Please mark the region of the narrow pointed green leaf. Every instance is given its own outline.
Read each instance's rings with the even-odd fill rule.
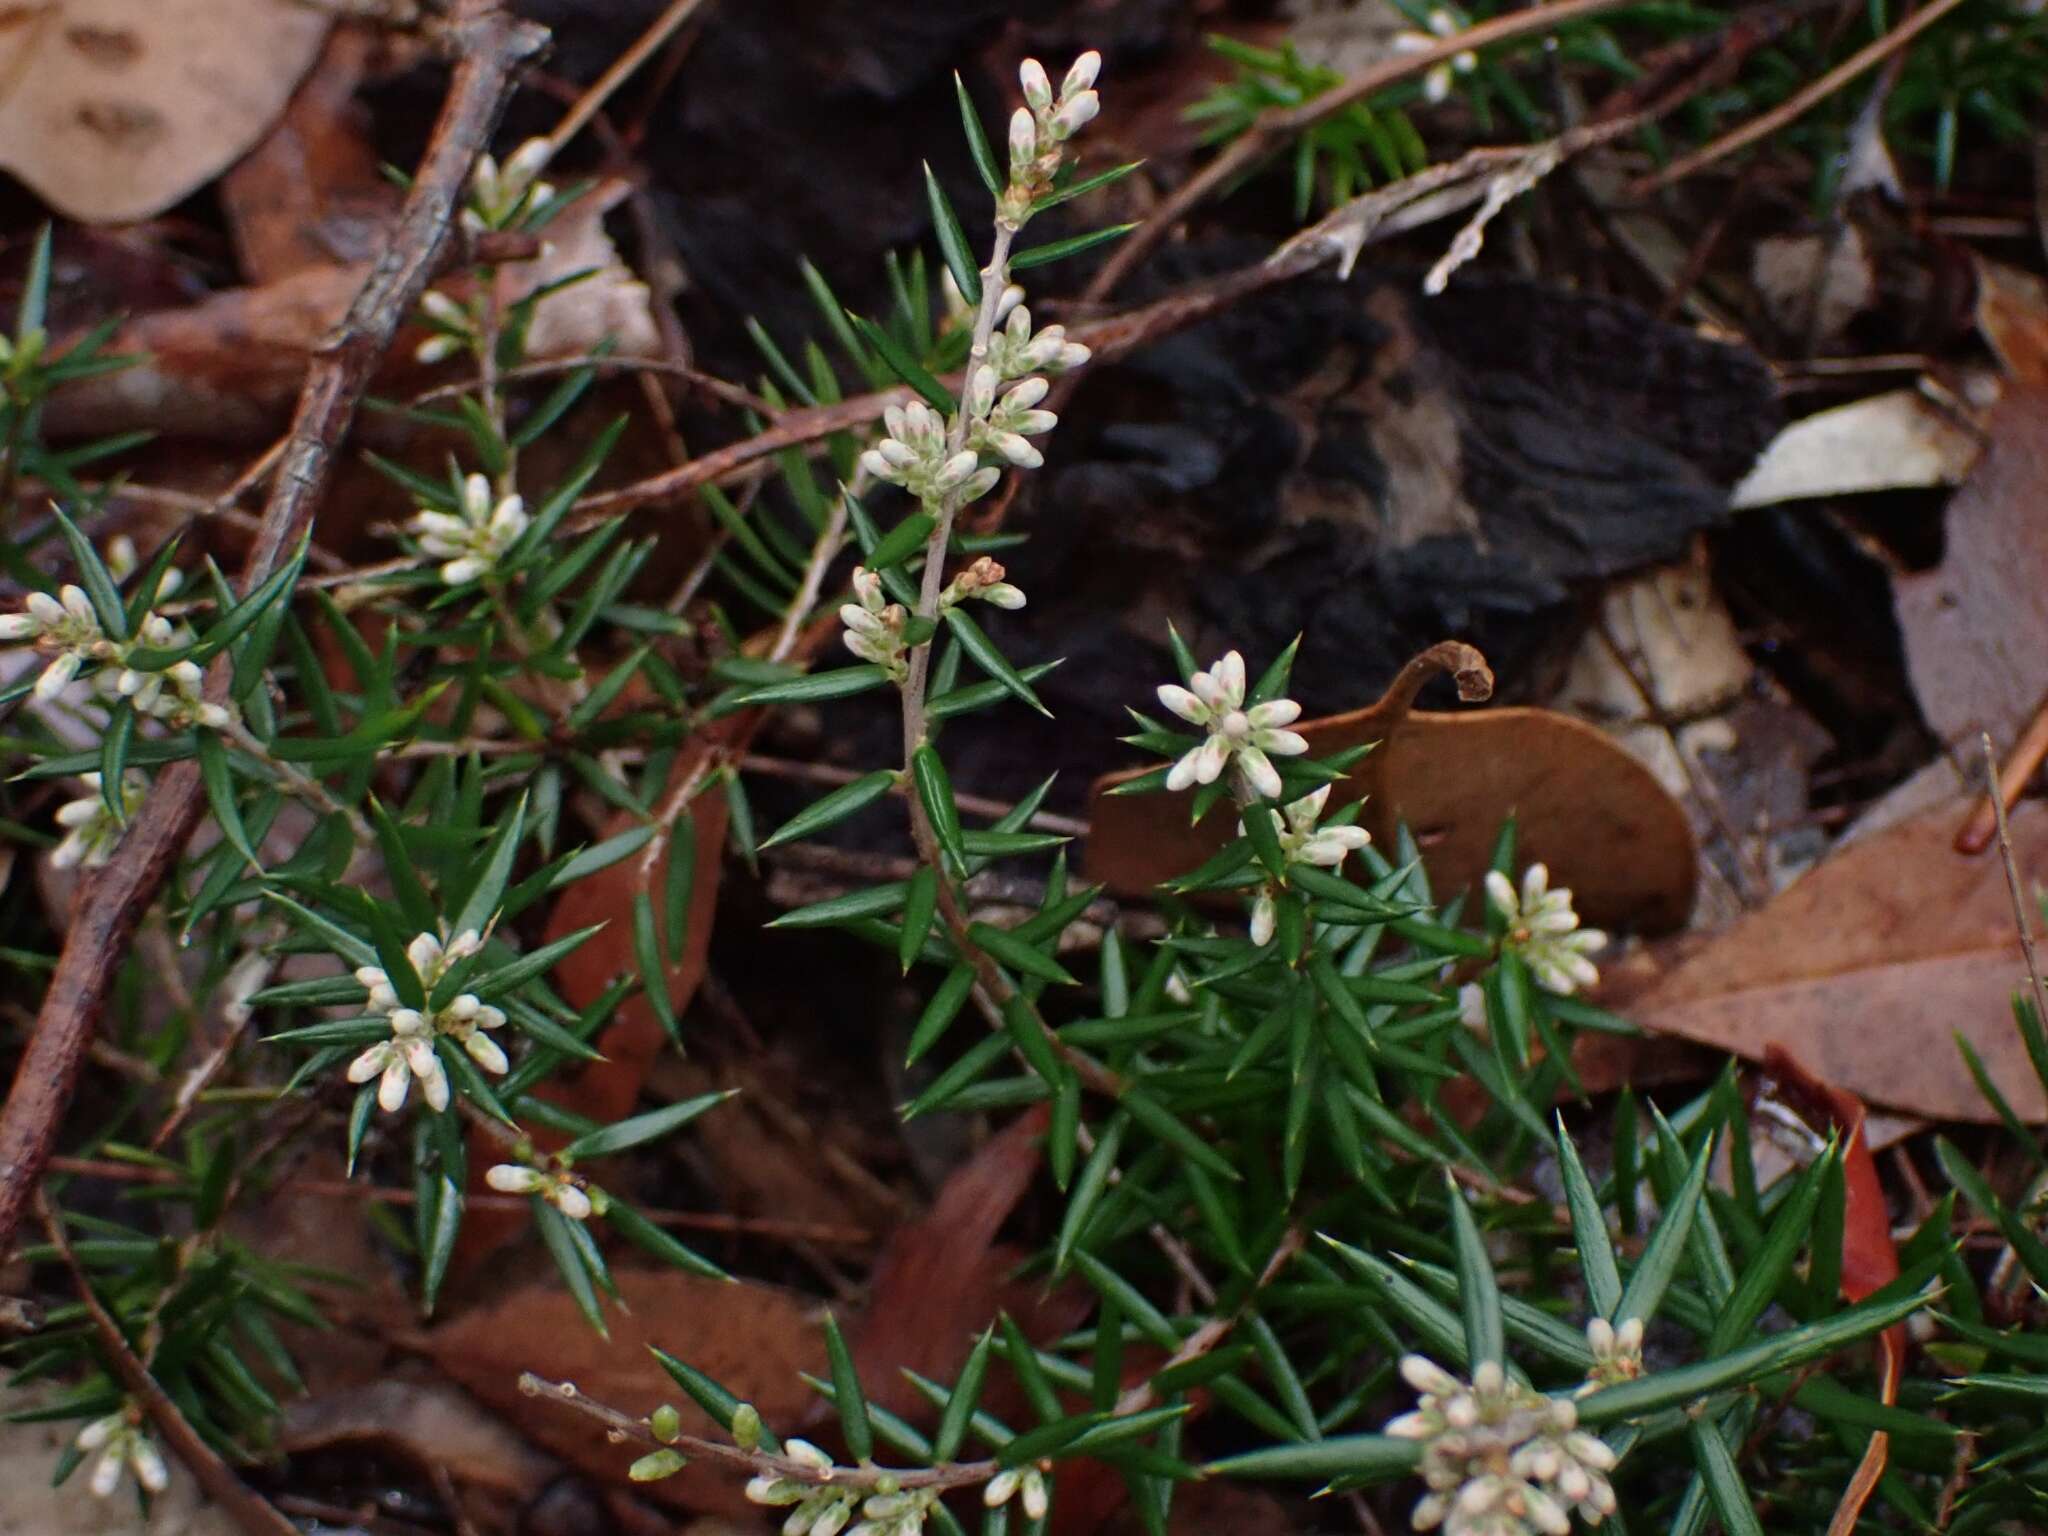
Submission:
[[[1135,221],[1110,226],[1084,234],[1031,247],[1014,254],[1008,264],[1012,272],[1022,271],[1079,254],[1121,237],[1137,227]]]
[[[939,844],[956,865],[964,865],[966,858],[957,806],[947,771],[935,748],[924,742],[913,752],[911,764],[915,786],[924,810]]]
[[[1695,1156],[1684,1181],[1662,1214],[1626,1287],[1617,1308],[1618,1321],[1637,1319],[1651,1321],[1682,1259],[1702,1197],[1713,1144],[1710,1137]]]
[[[857,1461],[867,1462],[873,1455],[873,1432],[866,1403],[851,1354],[833,1314],[828,1309],[823,1322],[835,1400],[848,1450]]]
[[[898,958],[901,971],[906,975],[921,952],[931,931],[936,908],[938,883],[936,870],[922,865],[911,878],[901,918],[901,932],[898,945]]]
[[[958,404],[941,382],[885,329],[862,316],[849,312],[849,318],[856,330],[896,376],[911,387],[942,415],[950,416]]]
[[[978,267],[961,223],[927,161],[923,166],[927,198],[940,250],[957,287],[969,306],[980,305],[982,289]]]
[[[1616,1310],[1623,1294],[1618,1266],[1602,1209],[1574,1144],[1559,1117],[1556,1135],[1560,1168],[1575,1244],[1594,1313],[1611,1321],[1618,1321]]]
[[[703,1114],[734,1096],[739,1090],[734,1089],[703,1094],[614,1123],[571,1141],[558,1155],[573,1161],[607,1156],[672,1134]]]
[[[742,706],[823,702],[851,696],[883,686],[891,681],[888,671],[878,664],[865,663],[830,670],[749,690],[739,696],[736,702]]]
[[[849,817],[889,793],[897,781],[895,772],[885,769],[868,774],[826,794],[785,823],[760,844],[763,849],[813,836]]]
[[[650,1345],[650,1352],[671,1378],[722,1430],[730,1431],[735,1412],[742,1404],[741,1400],[710,1376],[657,1347]],[[760,1447],[772,1455],[782,1454],[781,1441],[764,1423],[760,1431]]]
[[[651,895],[644,889],[635,893],[633,908],[633,943],[636,963],[645,996],[670,1039],[680,1045],[680,1028],[669,986],[667,965],[661,953]]]
[[[958,605],[944,610],[944,618],[966,653],[979,667],[1008,692],[1048,719],[1053,717],[1028,682],[972,618]]]
[[[969,925],[968,938],[988,954],[1019,973],[1061,985],[1078,985],[1077,980],[1050,955],[1008,931],[989,924],[977,922]]]
[[[955,71],[953,76],[961,119],[971,158],[982,181],[992,196],[1000,195],[1005,180],[999,171],[984,130],[959,72]]]
[[[102,630],[113,640],[125,640],[129,634],[125,608],[121,601],[117,585],[95,548],[64,512],[53,504],[51,514],[72,554],[80,584],[88,598]]]
[[[1474,1366],[1486,1361],[1505,1362],[1505,1335],[1499,1287],[1480,1232],[1460,1185],[1446,1172],[1445,1181],[1456,1261],[1460,1306],[1469,1363]]]
[[[993,1329],[985,1329],[978,1337],[944,1406],[932,1446],[934,1461],[945,1462],[953,1460],[962,1444],[982,1392],[993,1334]]]

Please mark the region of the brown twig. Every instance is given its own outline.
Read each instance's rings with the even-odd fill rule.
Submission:
[[[829,1485],[862,1492],[964,1487],[988,1482],[999,1470],[999,1463],[991,1460],[909,1469],[891,1469],[872,1466],[821,1468],[810,1463],[686,1434],[666,1442],[654,1436],[645,1418],[633,1416],[586,1396],[571,1382],[552,1382],[529,1371],[519,1376],[519,1389],[526,1395],[560,1403],[604,1424],[612,1440],[650,1446],[671,1445],[689,1457],[718,1461],[749,1475],[768,1475],[818,1487]]]
[[[1630,194],[1640,197],[1669,186],[1718,159],[1743,148],[1799,118],[1856,77],[1885,60],[1958,5],[1961,0],[1937,0],[1774,107],[1656,173],[1633,184]]]
[[[316,351],[260,525],[240,577],[240,592],[252,592],[309,531],[334,460],[375,367],[435,271],[472,164],[513,89],[513,70],[546,42],[546,31],[503,14],[492,0],[465,0],[449,30],[460,52],[449,94],[391,239],[339,327]],[[159,773],[112,861],[81,888],[58,962],[0,1118],[0,1253],[8,1250],[48,1159],[113,979],[140,923],[202,815],[205,801],[197,763],[189,760],[170,765]],[[209,670],[207,697],[225,699],[232,673],[223,657]]]
[[[1553,4],[1536,5],[1483,22],[1423,50],[1391,56],[1364,69],[1337,86],[1295,107],[1267,109],[1226,149],[1175,191],[1121,244],[1085,289],[1083,299],[1096,302],[1106,297],[1159,246],[1194,207],[1277,147],[1363,98],[1403,80],[1417,77],[1465,52],[1541,31],[1619,7],[1625,0],[1557,0]]]
[[[2048,699],[2044,699],[2013,748],[1989,793],[1957,835],[1953,845],[1958,854],[1982,854],[2001,833],[2000,818],[2014,806],[2048,753]]]
[[[547,136],[551,155],[560,151],[602,108],[605,103],[703,4],[705,0],[674,0],[666,9],[626,51],[618,56],[599,78],[588,88]]]
[[[1995,827],[2014,917],[2030,982],[2037,1019],[2048,1028],[2048,991],[2037,956],[2031,922],[2028,917],[2021,878],[2014,853],[2003,801],[1999,793],[2000,778],[1994,748],[1988,733],[1982,737],[1982,748],[1995,814]]]
[[[141,1405],[170,1449],[185,1465],[203,1489],[249,1536],[300,1536],[296,1528],[260,1496],[251,1491],[197,1433],[133,1351],[117,1322],[102,1304],[72,1250],[59,1215],[38,1190],[36,1198],[37,1211],[51,1243],[70,1276],[98,1336],[100,1347],[113,1374]]]

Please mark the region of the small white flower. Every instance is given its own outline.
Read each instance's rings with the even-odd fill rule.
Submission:
[[[966,599],[979,599],[1001,608],[1012,610],[1024,608],[1027,600],[1023,591],[1007,581],[1005,568],[990,557],[980,556],[958,574],[941,593],[940,601],[943,609]]]
[[[1420,1531],[1442,1526],[1453,1536],[1526,1536],[1533,1531],[1565,1536],[1573,1508],[1588,1525],[1597,1525],[1614,1507],[1613,1491],[1605,1476],[1616,1460],[1604,1442],[1577,1429],[1577,1411],[1571,1400],[1551,1398],[1509,1378],[1497,1361],[1482,1362],[1468,1384],[1419,1355],[1401,1361],[1401,1375],[1420,1396],[1419,1408],[1385,1425],[1385,1434],[1418,1442],[1422,1448],[1420,1470],[1427,1491],[1411,1512],[1411,1526]]]
[[[1262,887],[1253,901],[1249,923],[1249,935],[1253,944],[1261,948],[1270,942],[1275,932],[1277,920],[1277,905],[1270,888]]]
[[[77,1435],[73,1445],[85,1454],[99,1453],[88,1482],[94,1496],[106,1498],[116,1490],[124,1470],[131,1472],[145,1493],[162,1493],[169,1484],[169,1469],[150,1435],[141,1426],[139,1410],[131,1406],[88,1423]]]
[[[1268,755],[1293,756],[1308,751],[1307,739],[1284,728],[1298,718],[1301,706],[1289,699],[1274,699],[1245,710],[1245,668],[1240,652],[1230,651],[1207,671],[1194,673],[1188,688],[1170,684],[1158,688],[1159,701],[1178,717],[1208,732],[1202,743],[1179,758],[1168,775],[1167,788],[1176,792],[1196,783],[1213,784],[1232,763],[1248,787],[1267,799],[1277,798],[1284,786]]]
[[[1458,991],[1459,1020],[1466,1028],[1483,1034],[1488,1029],[1488,1017],[1483,987],[1478,982],[1463,984]]]
[[[1362,849],[1371,842],[1370,834],[1363,828],[1348,824],[1319,827],[1317,823],[1329,798],[1330,786],[1325,784],[1283,807],[1279,839],[1283,855],[1288,863],[1303,863],[1330,868],[1338,868],[1349,853]]]
[[[1099,114],[1099,98],[1093,90],[1085,90],[1064,99],[1050,122],[1051,136],[1057,141],[1063,141],[1071,137]]]
[[[1020,107],[1013,113],[1009,131],[1010,168],[1013,180],[1021,180],[1026,177],[1037,154],[1037,126],[1033,113],[1027,108]]]
[[[1023,94],[1028,105],[1035,111],[1046,110],[1053,101],[1051,82],[1042,64],[1034,58],[1026,58],[1020,66],[1020,81]]]
[[[1564,996],[1598,983],[1598,970],[1586,955],[1604,947],[1609,940],[1602,930],[1581,928],[1568,888],[1549,888],[1547,867],[1539,862],[1527,867],[1519,893],[1509,879],[1499,871],[1489,871],[1485,881],[1488,899],[1507,925],[1502,947],[1521,955],[1539,985],[1553,993]]]
[[[1075,59],[1061,85],[1061,98],[1065,99],[1092,89],[1100,71],[1102,58],[1099,51],[1091,49],[1083,52]]]
[[[881,665],[899,682],[907,675],[903,632],[909,616],[903,605],[888,602],[878,573],[856,566],[851,579],[858,602],[842,604],[838,614],[844,627],[843,644],[859,658]]]
[[[472,473],[463,482],[460,516],[422,508],[406,525],[424,554],[445,561],[440,570],[442,581],[454,587],[490,574],[531,524],[521,496],[511,493],[493,503],[490,483],[484,475]]]
[[[89,792],[59,807],[54,818],[67,833],[50,854],[50,862],[56,868],[80,867],[93,868],[105,865],[110,859],[132,815],[140,806],[147,792],[147,780],[138,770],[124,772],[120,797],[121,810],[118,815],[107,806],[102,791],[103,776],[95,771],[80,777]]]
[[[1428,14],[1426,31],[1408,30],[1396,33],[1390,45],[1398,53],[1418,53],[1434,49],[1463,30],[1464,24],[1461,18],[1448,9],[1438,8]],[[1448,98],[1456,75],[1472,73],[1477,67],[1476,53],[1464,49],[1447,61],[1433,66],[1425,76],[1423,86],[1424,99],[1433,104]]]
[[[1035,1521],[1043,1519],[1049,1506],[1049,1496],[1045,1476],[1035,1466],[1019,1469],[1008,1469],[990,1480],[983,1488],[983,1504],[990,1509],[999,1508],[1021,1494],[1020,1502],[1027,1518]]]
[[[1644,1367],[1642,1352],[1645,1329],[1641,1318],[1629,1318],[1617,1327],[1597,1314],[1588,1321],[1584,1332],[1594,1360],[1582,1393],[1641,1377]],[[1595,1441],[1602,1451],[1607,1450],[1603,1443]]]
[[[488,1169],[484,1178],[489,1187],[500,1192],[512,1194],[536,1194],[570,1219],[582,1221],[592,1215],[593,1203],[573,1174],[558,1170],[544,1170],[524,1165],[498,1164]]]

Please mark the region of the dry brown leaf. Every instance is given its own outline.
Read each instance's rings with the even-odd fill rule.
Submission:
[[[998,1311],[1008,1310],[1034,1341],[1046,1341],[1079,1324],[1092,1306],[1092,1297],[1067,1284],[1049,1289],[1041,1280],[1013,1281],[1009,1276],[1028,1254],[994,1240],[1038,1172],[1048,1112],[1040,1105],[1018,1117],[950,1175],[929,1212],[895,1231],[874,1267],[870,1305],[854,1338],[855,1357],[871,1399],[912,1420],[929,1418],[927,1401],[902,1377],[906,1367],[934,1380],[951,1381],[967,1358],[975,1336]],[[993,1394],[987,1406],[1000,1417],[1008,1412],[1007,1399]]]
[[[2048,285],[2032,273],[1979,258],[1975,262],[1977,280],[1976,325],[2012,384],[2033,388],[2048,387]]]
[[[583,1415],[519,1392],[521,1371],[573,1382],[591,1397],[629,1413],[642,1416],[664,1401],[676,1403],[692,1433],[710,1433],[709,1422],[681,1393],[648,1351],[655,1345],[703,1370],[760,1411],[769,1424],[794,1422],[814,1401],[800,1373],[823,1374],[828,1367],[813,1302],[766,1285],[709,1281],[679,1271],[614,1270],[624,1306],[608,1308],[609,1343],[589,1327],[564,1289],[552,1280],[516,1291],[495,1305],[476,1308],[425,1336],[428,1352],[444,1373],[548,1451],[595,1478],[621,1484],[637,1451],[613,1444]],[[665,1505],[740,1517],[750,1512],[740,1481],[716,1463],[697,1462],[670,1479],[635,1487]]]
[[[1933,570],[1894,577],[1895,606],[1914,692],[1929,725],[1946,744],[1971,743],[1985,730],[2000,742],[2011,742],[2037,710],[2048,684],[2048,581],[2048,520],[2041,516],[2041,490],[2048,485],[2048,390],[2021,388],[2008,391],[1989,416],[1989,444],[1971,476],[1947,505],[1944,558]]]
[[[137,366],[70,384],[50,402],[47,421],[54,436],[98,435],[131,428],[216,441],[256,441],[275,436],[299,390],[309,359],[341,319],[360,288],[368,268],[355,264],[307,267],[269,284],[224,290],[190,306],[138,316],[116,332],[108,350],[141,356]],[[620,356],[649,356],[659,348],[646,287],[627,269],[603,228],[603,215],[627,194],[624,182],[597,186],[550,225],[538,258],[505,264],[499,279],[500,310],[539,287],[591,268],[595,274],[538,306],[528,340],[528,357],[537,363],[586,357],[607,340]],[[393,395],[445,377],[414,364],[410,345],[425,333],[407,332],[379,372],[378,389]],[[460,294],[463,283],[450,278],[439,286]]]
[[[1973,1083],[1952,1034],[1966,1037],[2018,1113],[2030,1120],[2048,1119],[2048,1105],[2013,1023],[2009,1000],[2024,971],[2000,861],[1957,854],[1950,844],[1963,806],[1949,805],[1844,847],[1761,909],[1735,922],[1635,1000],[1617,1005],[1644,1027],[1761,1060],[1774,1044],[1788,1051],[1821,1080],[1868,1102],[1940,1120],[1991,1121],[1996,1117]],[[2048,807],[2028,802],[2014,812],[2011,832],[2020,869],[2031,876],[2048,868]]]
[[[1502,820],[1514,813],[1523,858],[1547,862],[1589,922],[1660,930],[1683,923],[1694,896],[1696,851],[1686,814],[1642,763],[1598,729],[1553,711],[1514,707],[1457,715],[1408,711],[1422,678],[1413,662],[1383,699],[1365,709],[1298,726],[1318,756],[1372,741],[1381,743],[1332,792],[1335,805],[1369,796],[1362,822],[1385,849],[1403,820],[1412,828],[1440,892],[1472,885],[1484,876]],[[1100,779],[1091,793],[1088,874],[1120,895],[1140,895],[1202,863],[1233,831],[1228,810],[1215,812],[1196,828],[1188,825],[1189,794],[1118,797],[1108,792],[1132,773]]]
[[[60,212],[87,223],[128,222],[160,212],[220,174],[271,125],[314,58],[333,18],[329,9],[292,0],[48,0],[0,7],[0,162]]]
[[[378,44],[369,28],[345,23],[330,34],[318,59],[271,130],[223,176],[218,191],[246,284],[263,285],[304,270],[372,259],[385,239],[402,200],[401,190],[380,173],[368,112],[356,96]]]

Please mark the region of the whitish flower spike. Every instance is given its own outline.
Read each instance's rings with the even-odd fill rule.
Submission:
[[[1453,1536],[1525,1536],[1532,1532],[1566,1536],[1574,1510],[1588,1526],[1596,1526],[1617,1507],[1606,1473],[1616,1464],[1612,1450],[1600,1439],[1577,1430],[1577,1410],[1571,1400],[1551,1398],[1509,1378],[1497,1361],[1481,1362],[1468,1384],[1422,1356],[1402,1359],[1401,1375],[1420,1396],[1419,1407],[1384,1426],[1385,1434],[1421,1443],[1420,1472],[1428,1491],[1411,1512],[1415,1530],[1442,1528]]]
[[[166,1462],[148,1433],[141,1427],[139,1411],[129,1407],[90,1422],[75,1436],[75,1449],[88,1455],[98,1454],[88,1481],[94,1496],[108,1498],[118,1486],[124,1469],[132,1474],[140,1487],[149,1494],[162,1493],[169,1485],[169,1472]]]
[[[120,793],[121,811],[118,816],[107,806],[102,791],[102,776],[96,772],[80,776],[89,793],[59,806],[54,818],[66,831],[65,836],[51,852],[50,861],[55,868],[79,867],[94,868],[106,865],[119,842],[128,820],[141,805],[148,783],[139,771],[129,770],[124,774]]]
[[[1503,948],[1521,955],[1539,985],[1556,994],[1567,995],[1598,982],[1598,971],[1587,955],[1604,947],[1609,940],[1602,930],[1581,927],[1568,888],[1550,889],[1547,867],[1539,861],[1526,869],[1519,892],[1505,874],[1494,870],[1486,876],[1487,897],[1506,925]]]
[[[1212,784],[1233,764],[1247,786],[1264,798],[1277,798],[1284,787],[1269,757],[1298,755],[1308,750],[1306,738],[1284,728],[1300,717],[1300,705],[1289,699],[1274,699],[1245,709],[1245,669],[1241,654],[1232,650],[1205,672],[1196,672],[1187,687],[1170,684],[1158,688],[1159,701],[1178,717],[1208,732],[1201,744],[1176,761],[1167,778],[1167,788],[1176,792],[1197,783]]]
[[[460,515],[422,509],[406,524],[424,554],[444,561],[439,573],[447,585],[461,585],[492,573],[531,523],[520,496],[512,493],[493,503],[490,482],[481,474],[470,474],[463,484]]]

